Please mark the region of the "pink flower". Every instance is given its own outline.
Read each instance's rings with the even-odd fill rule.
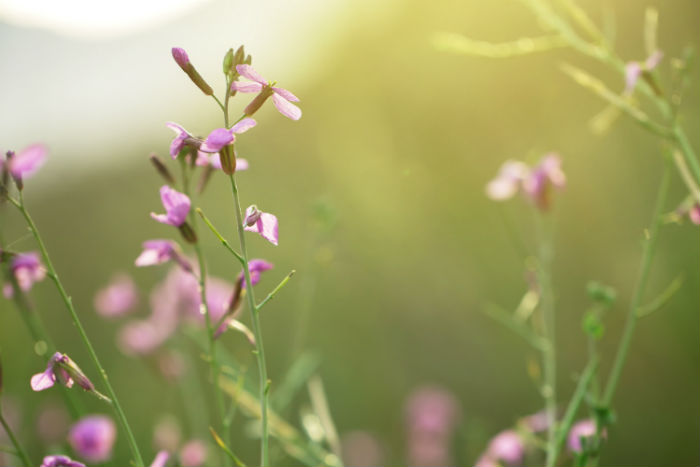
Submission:
[[[173,47],[171,51],[174,59],[179,66],[184,70],[186,69],[190,62],[189,58],[185,50],[181,48],[177,47]]]
[[[69,433],[68,440],[73,449],[79,456],[92,463],[99,463],[107,461],[111,456],[113,446],[116,439],[116,427],[113,421],[109,417],[102,415],[92,415],[80,419],[71,429]]]
[[[130,321],[122,328],[118,336],[118,343],[121,350],[128,355],[146,355],[151,353],[163,344],[171,334],[170,329],[159,326],[158,323],[151,319]]]
[[[41,144],[35,144],[29,146],[18,153],[8,152],[9,159],[4,163],[9,173],[16,179],[22,179],[30,177],[44,164],[47,156],[47,148]],[[3,162],[0,161],[0,168],[3,168]]]
[[[180,459],[182,467],[198,467],[203,465],[207,457],[207,448],[205,443],[200,440],[191,440],[184,445],[180,451]]]
[[[253,82],[244,82],[234,81],[231,86],[231,90],[246,93],[260,93],[245,110],[246,115],[252,115],[264,102],[271,95],[275,106],[281,114],[293,120],[299,120],[303,112],[291,102],[300,102],[296,96],[286,89],[274,86],[275,83],[268,82],[257,73],[251,65],[242,64],[236,66],[237,73]]]
[[[689,220],[690,218],[691,222],[697,225],[700,225],[700,204],[696,203],[690,208],[688,212]]]
[[[274,266],[273,264],[261,259],[253,259],[248,262],[252,285],[254,286],[260,281],[262,272],[272,269]],[[246,285],[244,279],[243,281],[244,274],[242,271],[237,278],[243,282],[243,288]]]
[[[166,450],[162,450],[158,452],[153,461],[150,465],[150,467],[165,467],[165,465],[169,458],[169,454]]]
[[[183,127],[176,123],[172,122],[167,122],[166,126],[176,132],[176,136],[171,143],[169,152],[172,158],[175,159],[186,144],[188,139],[192,139],[192,135],[187,132]]]
[[[173,189],[166,185],[163,185],[160,190],[161,200],[167,214],[159,214],[151,213],[151,217],[156,221],[178,227],[184,224],[191,207],[191,203],[188,196]]]
[[[173,260],[186,271],[191,271],[191,266],[185,258],[181,254],[179,246],[174,242],[170,240],[165,240],[158,239],[146,241],[142,245],[143,251],[135,261],[136,267],[142,267],[162,264],[168,261]]]
[[[259,234],[274,245],[278,246],[278,220],[276,216],[272,214],[264,212],[258,210],[256,206],[252,205],[247,208],[244,223],[244,229],[247,231],[255,232]]]
[[[138,301],[138,293],[135,285],[133,281],[128,275],[120,274],[114,278],[110,284],[98,292],[95,297],[94,305],[98,313],[105,317],[118,317],[127,314],[134,309],[134,307]]]
[[[568,448],[573,452],[581,452],[583,447],[582,444],[582,438],[586,439],[592,437],[596,434],[596,423],[591,419],[586,419],[576,422],[571,428],[569,432],[567,443]]]
[[[43,458],[42,463],[40,467],[85,467],[85,465],[79,462],[71,460],[69,457],[61,455],[51,455]]]
[[[657,67],[663,57],[663,52],[657,50],[646,59],[644,63],[636,62],[637,61],[628,62],[625,67],[625,87],[624,94],[629,96],[633,92],[639,79],[643,73],[651,71]]]
[[[512,198],[522,187],[523,182],[529,177],[530,170],[524,162],[508,160],[502,165],[496,178],[495,178],[487,184],[486,191],[487,195],[490,199],[498,201]]]
[[[212,131],[207,137],[200,147],[200,151],[207,153],[216,153],[226,146],[234,143],[235,139],[235,134],[241,134],[256,126],[256,121],[251,118],[244,118],[229,129],[225,128],[219,128]]]
[[[505,430],[496,435],[489,444],[486,456],[495,459],[500,460],[509,465],[519,465],[523,460],[525,448],[522,438],[513,430]]]
[[[452,464],[450,444],[454,429],[459,420],[459,404],[452,394],[439,387],[427,386],[415,391],[408,399],[406,403],[406,412],[408,435],[408,452],[409,464],[418,466],[441,465],[448,465]]]
[[[68,388],[72,387],[75,381],[80,386],[87,391],[95,391],[94,386],[77,365],[67,355],[56,352],[50,359],[44,372],[33,375],[30,383],[33,391],[41,391],[49,388],[53,386],[58,378],[59,382]]]
[[[32,287],[34,283],[38,282],[44,279],[46,275],[46,270],[40,260],[37,252],[18,253],[12,258],[11,265],[11,271],[15,278],[20,289],[25,292],[29,291]]]

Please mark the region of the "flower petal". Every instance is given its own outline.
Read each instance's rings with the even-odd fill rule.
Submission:
[[[289,91],[283,88],[277,87],[272,87],[273,91],[281,96],[287,100],[293,102],[299,102],[299,98]]]
[[[245,93],[256,93],[261,91],[263,87],[263,84],[256,82],[248,82],[234,81],[231,85],[231,90],[240,92]]]
[[[276,246],[278,245],[278,220],[275,215],[268,213],[262,212],[256,223],[250,226],[245,226],[244,230],[258,233],[264,238]]]
[[[251,65],[245,64],[236,65],[236,69],[238,73],[246,78],[256,82],[262,85],[266,85],[267,81],[259,74],[255,70]]]
[[[47,368],[46,372],[39,373],[32,376],[30,384],[31,384],[31,388],[35,391],[41,391],[52,387],[55,383],[56,378],[53,372],[53,368]]]
[[[277,93],[273,93],[273,102],[275,106],[281,114],[293,120],[299,120],[302,115],[302,111],[296,106]]]
[[[9,170],[12,175],[16,177],[28,177],[34,174],[45,162],[47,155],[47,148],[41,144],[34,144],[17,153],[9,162]]]
[[[208,136],[200,148],[201,151],[209,153],[215,153],[220,151],[225,146],[233,142],[235,138],[231,130],[224,128],[219,128],[212,131]]]
[[[625,67],[625,82],[626,84],[624,92],[627,95],[631,94],[635,88],[636,84],[642,73],[642,68],[639,63],[635,62],[629,62]]]
[[[230,132],[238,134],[243,133],[252,128],[256,126],[257,122],[251,118],[244,118],[239,122],[232,126]]]

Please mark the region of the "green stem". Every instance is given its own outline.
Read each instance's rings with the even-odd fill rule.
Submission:
[[[1,409],[0,410],[0,423],[3,427],[7,434],[16,451],[16,455],[20,458],[24,466],[25,467],[30,467],[33,465],[24,449],[15,436],[9,425],[5,419]]]
[[[628,312],[627,319],[623,333],[608,380],[602,400],[603,407],[608,407],[612,401],[629,349],[638,318],[637,312],[640,306],[647,283],[651,267],[651,263],[655,252],[662,220],[662,215],[669,186],[670,177],[667,165],[662,178],[653,215],[651,229],[643,248],[642,264]]]
[[[44,243],[34,222],[29,213],[24,206],[23,196],[20,190],[20,195],[19,202],[11,198],[10,202],[19,209],[26,221],[38,245],[50,278],[52,279],[77,329],[82,340],[85,345],[92,360],[95,365],[107,391],[116,415],[120,422],[127,436],[127,440],[133,455],[136,467],[142,467],[144,464],[137,444],[128,422],[110,382],[106,371],[101,364],[97,355],[89,339],[73,305],[72,300],[68,295],[64,288],[54,267]]]
[[[247,286],[246,294],[252,317],[252,326],[256,341],[256,355],[259,372],[259,393],[261,413],[262,430],[261,437],[261,467],[265,467],[269,465],[269,444],[268,421],[268,381],[266,363],[258,307],[257,309],[249,268],[249,260],[245,241],[242,212],[241,210],[238,191],[233,174],[229,175],[234,203],[234,209],[236,216],[237,227],[240,244],[241,255],[244,257],[244,275]]]
[[[693,172],[696,178],[696,182],[700,182],[700,165],[698,162],[698,158],[693,149],[684,130],[680,126],[676,124],[674,128],[674,135],[680,149]]]

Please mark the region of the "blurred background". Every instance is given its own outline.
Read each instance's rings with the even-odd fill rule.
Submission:
[[[616,288],[619,298],[607,317],[601,371],[606,376],[622,329],[639,266],[643,230],[648,227],[664,161],[658,141],[623,117],[603,136],[592,135],[587,124],[605,105],[558,70],[565,61],[598,74],[615,91],[624,88],[623,78],[567,49],[505,60],[482,59],[437,52],[430,42],[434,32],[448,31],[495,42],[538,34],[537,21],[522,4],[510,0],[298,1],[61,2],[0,2],[0,109],[0,141],[3,151],[42,141],[51,149],[46,167],[25,185],[25,199],[131,421],[148,460],[156,453],[151,441],[154,425],[165,413],[181,417],[199,401],[178,398],[147,363],[122,355],[114,342],[122,323],[104,320],[94,312],[93,297],[118,271],[133,275],[141,292],[140,316],[148,315],[148,291],[167,273],[165,268],[136,269],[133,264],[144,240],[172,236],[174,232],[148,218],[151,211],[161,212],[158,190],[162,182],[147,160],[152,151],[167,159],[172,133],[163,123],[174,120],[200,136],[221,125],[219,108],[190,83],[171,58],[170,47],[181,46],[219,95],[222,88],[221,59],[228,48],[244,44],[257,70],[299,96],[304,115],[297,123],[281,117],[269,103],[256,116],[259,126],[241,138],[236,148],[252,167],[238,176],[244,206],[254,203],[280,217],[280,246],[275,248],[257,236],[249,241],[252,256],[272,260],[276,268],[264,277],[259,292],[270,290],[293,267],[298,273],[262,315],[273,392],[303,348],[319,358],[319,373],[339,434],[367,432],[377,441],[383,465],[406,465],[408,453],[406,400],[416,390],[427,385],[451,392],[459,416],[452,442],[452,463],[471,465],[494,434],[543,406],[527,364],[537,356],[524,341],[480,312],[488,302],[514,309],[528,288],[523,259],[509,237],[503,219],[509,218],[534,252],[532,210],[523,198],[498,205],[485,197],[484,187],[507,158],[535,162],[548,151],[560,152],[569,186],[554,198],[556,303],[560,392],[567,400],[588,357],[580,320],[590,304],[585,285],[593,279]],[[610,432],[600,465],[697,465],[700,428],[698,317],[699,247],[697,227],[685,222],[664,227],[647,295],[649,301],[680,273],[685,283],[666,308],[640,321],[615,402],[617,422]],[[46,358],[38,356],[12,302],[0,300],[0,337],[4,374],[3,408],[14,407],[18,432],[38,458],[43,451],[35,434],[39,415],[59,395],[29,392],[29,376],[44,369]],[[625,60],[644,60],[643,20],[646,3],[635,0],[582,0],[593,19],[615,26],[617,50]],[[685,45],[699,46],[700,2],[675,0],[654,3],[660,14],[659,44],[668,58],[678,56]],[[51,282],[37,284],[30,297],[60,348],[94,376],[94,370]],[[227,180],[215,173],[203,196],[195,201],[227,237],[235,239]],[[212,274],[232,281],[239,269],[213,237],[202,231]],[[5,206],[0,214],[2,233],[19,251],[36,249],[17,214]],[[700,95],[697,67],[682,109],[683,123],[697,149]],[[254,464],[258,448],[242,415],[234,421],[234,447],[243,459]],[[255,377],[255,362],[243,339],[231,334],[223,343]],[[673,211],[687,193],[675,172],[666,211]],[[298,408],[309,404],[302,390],[285,415],[298,427]],[[250,101],[245,94],[231,101],[234,117]],[[128,448],[122,435],[117,441],[117,458],[127,458]],[[86,394],[85,405],[96,412],[109,410]],[[188,435],[209,439],[205,430]]]

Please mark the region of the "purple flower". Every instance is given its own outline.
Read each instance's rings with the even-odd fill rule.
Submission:
[[[184,147],[188,139],[193,137],[183,127],[176,123],[172,122],[167,122],[166,126],[176,132],[176,136],[171,143],[169,153],[174,160]]]
[[[523,182],[529,177],[530,170],[524,162],[508,160],[502,165],[496,178],[495,178],[487,184],[486,191],[487,195],[490,199],[498,201],[512,198],[522,187]]]
[[[229,129],[225,128],[219,128],[212,131],[207,137],[200,147],[200,151],[207,153],[216,153],[226,146],[234,143],[235,139],[235,134],[243,133],[257,125],[256,122],[253,118],[244,118]]]
[[[68,440],[74,451],[81,457],[92,463],[99,463],[107,461],[111,456],[113,446],[116,439],[116,427],[111,418],[103,415],[92,415],[80,419],[71,429],[68,436]]]
[[[166,462],[169,458],[169,453],[164,450],[160,450],[156,455],[153,461],[150,465],[150,467],[165,467]]]
[[[549,206],[549,193],[552,186],[561,190],[566,184],[566,178],[561,168],[561,159],[556,153],[549,153],[543,157],[538,165],[532,169],[520,161],[507,161],[501,168],[498,175],[487,184],[486,190],[487,196],[493,200],[500,201],[510,199],[518,192],[522,192],[534,202],[539,209],[546,210]]]
[[[592,438],[596,433],[596,423],[591,419],[586,419],[577,422],[570,429],[567,441],[568,448],[573,452],[581,452],[583,447],[582,444],[582,438]],[[604,437],[605,432],[601,433]]]
[[[122,274],[115,277],[109,285],[98,292],[95,297],[94,305],[98,313],[105,317],[118,317],[127,314],[134,309],[134,307],[138,301],[138,293],[135,285],[132,279],[126,275]]]
[[[235,67],[239,74],[251,80],[253,82],[244,82],[234,81],[231,86],[231,90],[246,93],[260,93],[245,110],[246,115],[252,115],[264,102],[271,94],[275,106],[281,114],[293,120],[299,120],[303,112],[291,102],[300,102],[296,96],[286,89],[274,86],[274,83],[269,82],[263,78],[255,71],[251,65],[242,64]]]
[[[207,457],[207,448],[205,443],[200,440],[192,440],[185,443],[185,444],[180,451],[180,462],[183,467],[198,467],[203,465]]]
[[[144,320],[132,321],[124,326],[121,330],[118,337],[118,342],[119,346],[124,353],[128,355],[146,355],[151,353],[163,344],[170,335],[169,329],[159,326],[155,320],[149,319]]]
[[[272,269],[274,266],[273,264],[261,259],[251,259],[248,263],[252,285],[254,286],[260,281],[262,272]],[[246,285],[244,279],[244,272],[241,272],[237,279],[243,282],[243,287],[247,286]]]
[[[160,190],[161,200],[167,214],[159,214],[151,213],[151,217],[156,221],[178,227],[184,224],[191,207],[191,203],[188,196],[173,189],[166,185],[163,185]]]
[[[502,461],[508,465],[518,465],[522,463],[524,457],[525,447],[522,438],[513,430],[505,430],[496,435],[489,444],[487,451],[486,457]]]
[[[185,71],[187,66],[190,62],[189,57],[184,49],[177,47],[173,47],[171,51],[174,59],[179,66]]]
[[[47,148],[41,144],[35,144],[30,146],[17,153],[8,153],[13,155],[5,163],[8,171],[15,179],[23,179],[32,176],[45,162],[47,155]],[[4,165],[0,162],[0,169]]]
[[[75,380],[80,386],[87,391],[95,391],[94,386],[77,365],[67,355],[56,352],[50,359],[44,372],[33,375],[30,383],[33,391],[41,391],[49,388],[53,386],[58,378],[59,382],[69,388],[73,386]]]
[[[452,463],[450,451],[450,444],[453,431],[459,419],[459,404],[452,394],[438,387],[427,386],[416,390],[408,399],[406,403],[406,412],[408,435],[408,454],[409,464],[418,466],[441,465],[448,465]]]
[[[86,467],[85,465],[79,462],[71,460],[69,457],[61,455],[51,455],[43,458],[42,463],[40,467]]]
[[[624,95],[631,95],[634,90],[639,79],[643,73],[651,71],[657,67],[663,57],[663,52],[657,50],[646,59],[644,63],[636,62],[637,61],[628,62],[625,67],[625,86]]]
[[[46,275],[46,270],[40,261],[38,252],[28,252],[17,254],[13,257],[11,263],[11,270],[21,290],[25,292],[29,291],[32,287],[34,283],[43,280]]]
[[[247,231],[255,232],[259,234],[274,245],[278,246],[278,220],[276,216],[272,214],[264,212],[258,210],[256,206],[252,205],[247,208],[244,223],[244,229]]]
[[[214,153],[207,153],[202,151],[198,151],[197,157],[195,162],[197,166],[203,167],[210,166],[215,169],[221,170],[222,168],[220,157],[218,152]],[[246,159],[236,157],[236,172],[247,170],[249,168],[249,164]]]
[[[191,271],[191,266],[181,253],[178,244],[170,240],[155,239],[147,241],[142,244],[143,251],[135,261],[136,267],[142,267],[162,264],[168,261],[173,260],[178,264],[186,271]]]

